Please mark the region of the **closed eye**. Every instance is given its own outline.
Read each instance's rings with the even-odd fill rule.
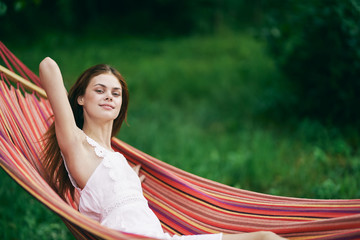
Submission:
[[[101,89],[96,89],[95,92],[100,94],[101,93],[105,92]]]

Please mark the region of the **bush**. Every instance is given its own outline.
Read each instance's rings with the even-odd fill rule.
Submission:
[[[339,124],[356,124],[360,116],[357,105],[360,100],[360,6],[359,0],[314,0],[299,1],[295,0],[287,0],[276,6],[266,6],[270,9],[267,14],[266,27],[262,33],[266,38],[270,52],[275,58],[279,66],[283,71],[290,86],[291,99],[282,97],[277,103],[287,107],[287,111],[296,109],[296,116],[319,119],[323,122]]]

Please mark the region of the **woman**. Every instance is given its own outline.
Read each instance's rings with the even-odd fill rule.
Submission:
[[[189,236],[171,236],[163,232],[160,222],[148,206],[147,202],[142,193],[141,182],[136,172],[131,169],[123,155],[112,150],[111,145],[111,137],[117,133],[126,117],[129,96],[127,86],[125,81],[118,71],[106,65],[97,65],[86,70],[79,78],[67,95],[59,67],[52,59],[47,57],[40,63],[39,70],[41,83],[46,92],[54,113],[54,122],[45,135],[46,142],[43,154],[43,162],[48,174],[48,181],[63,199],[68,191],[74,196],[74,188],[78,189],[80,193],[79,208],[80,212],[107,227],[126,232],[162,239],[222,239],[226,240],[237,239],[283,239],[271,232],[261,232],[241,234],[209,234]]]

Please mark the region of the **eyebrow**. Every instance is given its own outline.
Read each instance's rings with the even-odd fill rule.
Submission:
[[[100,86],[106,88],[107,88],[107,86],[103,84],[99,83],[98,83],[93,86],[95,87],[96,86]],[[114,90],[121,90],[121,87],[113,87],[115,88],[111,88]]]

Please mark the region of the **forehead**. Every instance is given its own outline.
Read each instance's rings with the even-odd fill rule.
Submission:
[[[120,88],[121,90],[121,85],[119,79],[116,78],[113,74],[109,73],[104,73],[106,74],[101,74],[96,76],[91,79],[89,83],[89,87],[93,87],[97,85],[102,85],[108,88]]]

